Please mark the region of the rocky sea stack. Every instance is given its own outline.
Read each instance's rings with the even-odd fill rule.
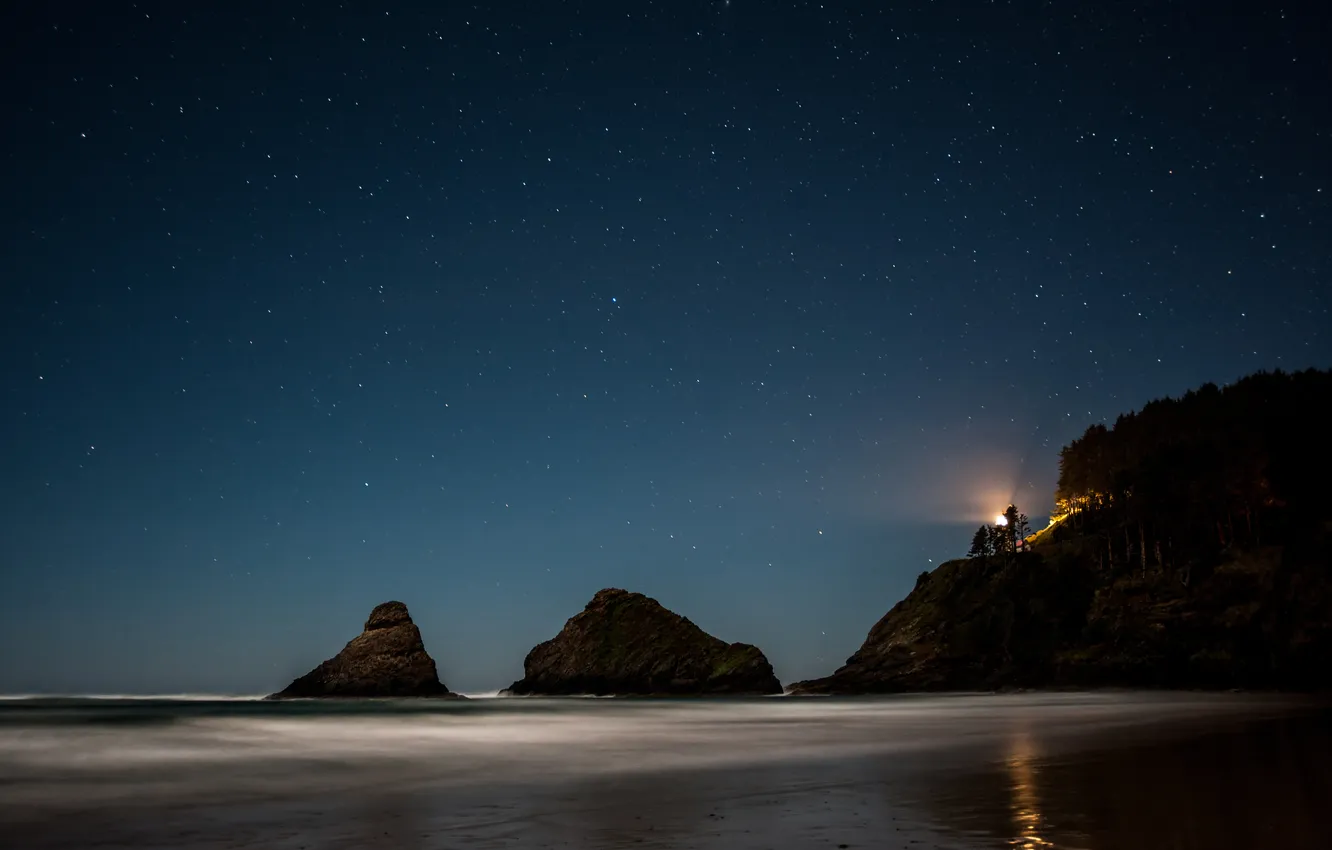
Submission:
[[[286,689],[268,698],[273,699],[318,698],[432,697],[456,697],[440,682],[435,662],[426,651],[418,628],[413,622],[405,605],[395,600],[375,606],[366,622],[362,633],[347,644],[337,655],[291,683]]]
[[[686,618],[677,615],[645,595],[620,589],[605,589],[597,592],[582,612],[569,619],[557,636],[534,647],[524,661],[524,677],[507,690],[514,695],[683,696],[780,694],[783,690],[764,654],[755,646],[741,643],[727,643],[708,634]]]

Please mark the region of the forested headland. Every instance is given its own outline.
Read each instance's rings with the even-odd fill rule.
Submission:
[[[1208,384],[1174,398],[1155,400],[1107,425],[1096,424],[1061,450],[1055,512],[1048,527],[1030,534],[1022,513],[1011,505],[1001,522],[977,530],[969,556],[920,575],[914,590],[875,625],[861,649],[830,677],[792,686],[802,693],[840,693],[1006,687],[1111,686],[1326,689],[1332,682],[1332,401],[1332,372],[1260,372],[1223,387]]]
[[[1192,567],[1206,566],[1227,550],[1297,542],[1320,534],[1320,523],[1332,518],[1332,427],[1332,372],[1310,370],[1296,374],[1258,372],[1222,389],[1211,383],[1178,397],[1152,401],[1139,412],[1122,415],[1110,428],[1096,424],[1062,450],[1055,508],[1064,525],[1052,536],[1056,539],[1096,537],[1105,543],[1097,567],[1107,569],[1132,565],[1175,573],[1185,585],[1192,581]]]

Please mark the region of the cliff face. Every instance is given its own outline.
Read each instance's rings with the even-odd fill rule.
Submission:
[[[1325,408],[1332,391],[1332,372],[1308,370],[1294,374],[1259,372],[1222,387],[1209,383],[1178,398],[1157,399],[1107,425],[1098,422],[1061,450],[1055,503],[1062,521],[1030,538],[1015,507],[1002,526],[982,526],[971,540],[974,559],[950,562],[920,577],[914,590],[874,626],[863,646],[833,676],[792,686],[801,693],[836,693],[1013,686],[1124,686],[1328,688],[1332,683],[1332,442],[1328,440]]]
[[[1053,545],[1026,554],[951,561],[920,577],[914,590],[875,624],[861,648],[829,677],[793,684],[793,693],[839,694],[1016,687],[1158,687],[1323,689],[1332,684],[1332,569],[1327,554],[1328,534],[1312,542],[1221,553],[1214,562],[1192,564],[1186,569],[1121,567],[1119,571],[1101,569],[1079,540]]]
[[[322,663],[309,673],[297,679],[270,699],[304,698],[445,697],[455,696],[439,680],[435,663],[426,651],[418,628],[413,622],[404,603],[394,601],[381,604],[373,609],[361,634],[352,640],[334,657]]]
[[[524,677],[509,688],[508,693],[519,695],[716,695],[777,694],[783,691],[769,662],[755,646],[739,643],[726,644],[645,595],[618,589],[600,590],[580,613],[569,619],[557,636],[533,648],[524,661]]]

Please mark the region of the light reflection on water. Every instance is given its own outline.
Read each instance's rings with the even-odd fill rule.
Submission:
[[[27,848],[108,847],[396,847],[701,847],[979,847],[1208,850],[1257,847],[1318,848],[1332,827],[1328,717],[1304,703],[1266,697],[1112,693],[897,698],[856,700],[616,701],[485,700],[472,703],[215,704],[38,704],[0,707],[0,831]]]
[[[1037,753],[1029,732],[1023,730],[1014,735],[1006,762],[1010,778],[1012,799],[1011,806],[1016,837],[1011,840],[1011,845],[1029,850],[1050,846],[1050,842],[1041,837],[1042,827],[1041,807],[1037,788],[1035,760]]]

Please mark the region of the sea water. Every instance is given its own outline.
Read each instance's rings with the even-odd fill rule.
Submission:
[[[1090,693],[710,700],[531,699],[292,701],[206,698],[20,698],[0,700],[0,837],[5,847],[625,847],[985,847],[1317,847],[1332,830],[1332,755],[1327,710],[1315,701],[1293,697],[1232,694],[1103,692]]]

